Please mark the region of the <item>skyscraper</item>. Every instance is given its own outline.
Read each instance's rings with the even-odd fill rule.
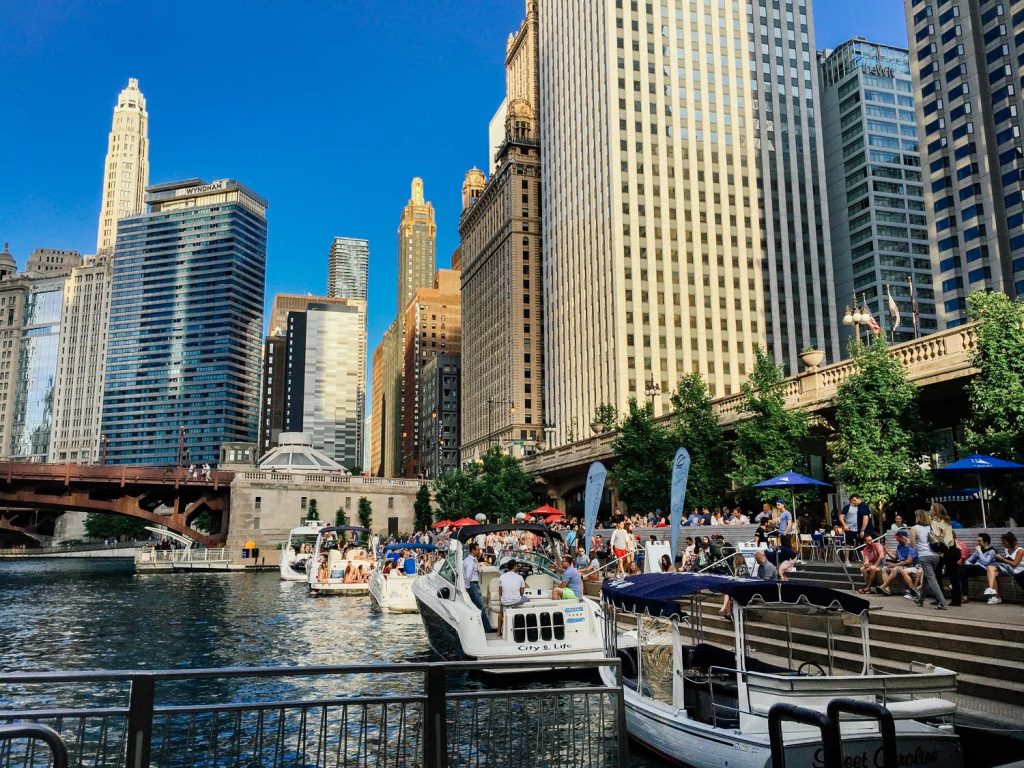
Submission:
[[[436,226],[433,206],[424,200],[423,180],[417,177],[413,179],[411,186],[411,198],[402,212],[398,230],[398,317],[402,315],[417,288],[428,287],[432,284],[436,267]]]
[[[460,457],[460,354],[436,354],[427,361],[421,371],[422,404],[421,409],[421,464],[423,477],[435,480],[444,473],[458,470],[462,464]]]
[[[462,375],[473,386],[467,387],[460,402],[462,459],[473,460],[493,445],[501,445],[518,457],[532,453],[544,439],[543,384],[544,380],[541,257],[541,165],[539,123],[537,119],[539,78],[537,2],[528,0],[525,20],[506,45],[506,98],[503,103],[505,116],[489,182],[477,168],[469,171],[464,179],[460,225],[462,269],[462,312],[463,318]]]
[[[144,193],[148,184],[148,116],[145,98],[139,88],[137,79],[130,77],[127,87],[120,92],[114,112],[104,169],[102,200],[97,239],[97,254],[109,253],[114,249],[118,219],[143,213],[144,207]]]
[[[864,300],[889,339],[905,341],[915,337],[914,303],[918,309],[917,328],[927,334],[937,328],[918,145],[916,117],[913,108],[898,102],[911,98],[913,88],[908,51],[855,38],[819,55],[822,123],[827,168],[832,250],[838,302],[860,307]],[[890,293],[899,310],[900,324],[895,330],[888,302]]]
[[[966,321],[966,296],[978,290],[999,290],[1016,297],[1024,291],[1024,139],[1021,134],[1024,111],[1024,35],[1024,7],[1017,1],[969,0],[952,4],[943,0],[904,0],[909,36],[925,193],[940,327],[954,327]],[[896,106],[908,107],[906,100]]]
[[[655,413],[663,413],[679,376],[699,370],[715,396],[737,391],[753,364],[755,346],[766,343],[766,306],[814,298],[809,285],[796,283],[796,253],[790,282],[769,287],[761,220],[762,198],[772,194],[772,178],[760,189],[761,155],[750,26],[745,4],[710,4],[687,1],[612,4],[550,0],[540,5],[540,98],[544,305],[545,417],[552,425],[555,446],[584,436],[599,404],[625,408],[628,399],[657,388],[662,396],[653,398]]]
[[[256,442],[259,413],[260,357],[267,238],[266,201],[237,181],[193,179],[150,187],[147,192],[148,213],[123,219],[118,226],[111,296],[111,309],[104,386],[102,431],[107,440],[107,462],[174,465],[178,461],[180,439],[191,463],[217,463],[219,445],[228,442]]]
[[[328,297],[361,299],[365,301],[367,297],[367,281],[369,250],[368,241],[364,239],[336,237],[332,243],[329,254],[328,279]]]

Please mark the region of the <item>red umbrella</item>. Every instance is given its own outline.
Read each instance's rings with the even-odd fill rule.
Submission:
[[[536,517],[552,518],[556,517],[560,518],[564,517],[564,513],[546,504],[532,511],[530,514]]]
[[[442,520],[434,523],[431,527],[437,529],[452,526],[452,522],[448,520]]]
[[[456,527],[463,527],[476,525],[480,524],[475,520],[467,517],[450,523],[451,526]]]

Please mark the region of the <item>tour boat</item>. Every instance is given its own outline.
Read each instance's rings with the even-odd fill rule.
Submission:
[[[317,520],[308,519],[303,521],[301,525],[291,530],[286,542],[282,547],[279,566],[280,578],[287,581],[308,581],[307,567],[312,558],[313,551],[320,529],[325,525]]]
[[[961,768],[961,746],[950,725],[957,706],[941,696],[956,690],[956,672],[912,661],[900,673],[888,674],[872,668],[868,615],[869,603],[860,597],[811,584],[686,573],[650,573],[607,581],[603,587],[606,656],[621,659],[627,729],[632,737],[673,763],[698,768],[765,768],[772,764],[768,716],[773,704],[788,703],[826,715],[830,701],[846,698],[883,706],[894,718],[898,764],[934,768]],[[884,752],[881,726],[877,720],[845,717],[841,722],[842,765],[881,766]],[[787,721],[784,726],[786,766],[824,766],[822,733],[816,728]],[[707,628],[701,603],[706,599],[731,599],[731,627],[724,629]],[[614,684],[615,670],[607,667],[600,672],[605,683]],[[775,655],[754,648],[757,642],[770,643]]]
[[[372,564],[366,540],[370,532],[365,528],[349,526],[325,526],[319,529],[313,550],[313,559],[309,566],[307,576],[310,592],[314,595],[334,595],[362,596],[368,593],[367,579]],[[346,573],[350,573],[354,568],[356,579],[346,579]]]
[[[388,544],[384,548],[384,556],[379,559],[369,577],[368,586],[371,599],[381,608],[390,612],[401,613],[417,613],[418,609],[412,591],[412,585],[418,577],[419,563],[415,553],[428,553],[436,550],[435,545],[416,542]],[[414,554],[405,558],[403,567],[398,567],[399,553],[407,551]],[[388,563],[392,565],[389,570]]]
[[[412,588],[430,645],[438,655],[447,660],[510,661],[571,661],[603,658],[600,606],[596,601],[581,597],[574,599],[552,599],[553,587],[561,581],[560,570],[555,565],[561,558],[561,536],[543,525],[519,523],[462,527],[453,534],[446,556],[413,582]],[[530,532],[540,539],[541,545],[528,551],[513,550],[502,553],[502,567],[515,558],[526,583],[528,602],[505,610],[503,633],[485,633],[480,609],[471,601],[463,573],[463,560],[467,553],[467,545],[480,535],[511,532]],[[501,608],[498,584],[499,566],[480,565],[480,586],[491,626],[497,628]]]

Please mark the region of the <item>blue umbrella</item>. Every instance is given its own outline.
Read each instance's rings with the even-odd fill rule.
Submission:
[[[789,488],[791,489],[813,487],[831,487],[830,484],[805,476],[795,472],[786,472],[775,477],[757,483],[752,487],[767,488]],[[794,511],[795,513],[795,494],[791,494]]]
[[[974,454],[965,458],[942,467],[939,471],[946,472],[975,474],[978,478],[979,494],[983,523],[983,527],[987,528],[987,523],[984,492],[982,477],[984,472],[1003,472],[1024,470],[1024,465],[981,454]]]

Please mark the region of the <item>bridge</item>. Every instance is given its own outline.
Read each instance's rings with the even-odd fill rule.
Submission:
[[[954,426],[964,407],[964,385],[977,371],[972,365],[972,357],[977,345],[976,327],[970,324],[893,346],[892,353],[904,364],[909,380],[921,389],[922,408],[935,428]],[[608,432],[527,457],[523,468],[534,474],[556,501],[585,484],[587,471],[592,462],[601,461],[607,464],[614,462],[612,447],[616,432]],[[801,409],[815,417],[828,429],[838,387],[857,370],[853,361],[845,360],[825,367],[809,369],[786,380],[784,397],[786,409]],[[713,400],[713,409],[727,433],[744,417],[741,411],[742,397],[739,393]],[[669,413],[656,419],[660,424],[669,427],[674,416]]]
[[[213,471],[209,479],[187,479],[185,469],[172,468],[0,462],[0,508],[7,508],[0,515],[0,530],[34,537],[59,514],[70,511],[118,514],[163,526],[207,546],[221,545],[226,537],[230,507],[230,487],[234,472]],[[210,512],[214,530],[208,535],[191,528],[190,524],[203,512]]]

